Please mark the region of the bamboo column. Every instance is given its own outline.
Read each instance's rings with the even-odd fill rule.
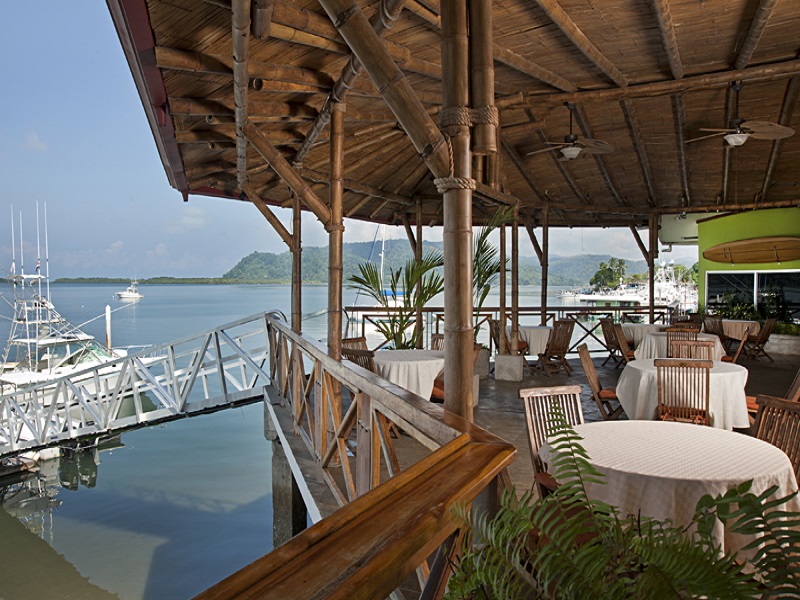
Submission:
[[[649,274],[649,304],[650,322],[653,324],[655,316],[654,304],[655,300],[655,290],[654,281],[656,266],[656,260],[658,256],[658,228],[659,218],[657,213],[653,212],[649,218],[649,261],[650,265]]]
[[[518,276],[519,266],[519,239],[518,205],[514,210],[514,220],[511,232],[511,254],[512,300],[512,309],[511,354],[516,356],[519,348],[519,329],[518,325],[519,319],[519,280]]]
[[[547,325],[547,290],[548,276],[549,254],[549,207],[545,205],[542,215],[542,240],[540,261],[542,271],[541,294],[541,325]]]
[[[502,333],[506,320],[506,301],[507,284],[506,257],[506,225],[502,224],[499,228],[499,258],[501,267],[499,281],[499,309],[498,320]],[[501,333],[498,340],[499,346],[496,350],[497,353],[502,355],[507,354],[509,350],[506,345],[506,337]]]
[[[451,149],[449,177],[437,179],[437,186],[443,193],[443,222],[445,297],[445,408],[469,420],[473,419],[473,359],[474,347],[472,315],[473,311],[472,277],[472,193],[474,182],[471,178],[469,94],[469,62],[467,0],[443,0],[441,4],[443,81],[442,86],[443,107],[439,118]]]
[[[293,245],[291,250],[292,254],[292,287],[291,294],[292,306],[291,315],[292,329],[298,333],[302,331],[302,308],[301,283],[302,279],[301,256],[301,202],[298,194],[293,194]]]
[[[344,146],[344,117],[346,105],[342,103],[334,103],[331,108],[330,169],[330,183],[329,192],[331,223],[329,230],[328,299],[328,347],[330,355],[338,360],[341,356],[342,324],[343,242],[343,168]]]
[[[416,244],[414,250],[415,258],[419,261],[421,261],[423,255],[422,244],[422,203],[421,199],[417,199],[416,206]],[[416,314],[416,327],[418,331],[423,331],[423,319],[421,307],[418,307]],[[419,337],[418,347],[422,347],[422,336]],[[421,289],[421,283],[418,283],[418,287],[417,292],[420,293]]]

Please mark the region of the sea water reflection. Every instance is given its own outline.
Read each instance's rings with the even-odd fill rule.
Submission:
[[[24,479],[0,482],[3,506],[0,514],[0,598],[185,598],[195,595],[273,548],[271,445],[265,438],[263,406],[255,404],[124,433],[116,442],[92,451],[75,453],[43,464],[42,470]],[[112,329],[113,345],[159,344],[188,336],[254,313],[276,309],[289,313],[290,286],[155,286],[140,286],[146,298],[113,314]],[[111,299],[117,286],[53,285],[53,303],[69,321],[81,324],[102,312],[106,303],[117,309],[121,304]],[[303,286],[303,314],[316,316],[304,321],[304,332],[321,340],[326,336],[326,286]],[[102,318],[83,327],[99,339],[105,338]],[[0,341],[7,338],[6,322],[0,322]],[[354,294],[345,290],[345,304],[352,303]],[[529,296],[538,300],[538,288],[528,289]]]

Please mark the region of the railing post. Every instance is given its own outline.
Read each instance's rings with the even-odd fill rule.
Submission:
[[[357,429],[356,433],[357,441],[356,466],[356,492],[359,497],[371,489],[374,475],[374,464],[376,458],[373,454],[374,442],[377,435],[377,425],[373,417],[370,398],[367,394],[361,393],[352,400],[359,403],[357,409]]]

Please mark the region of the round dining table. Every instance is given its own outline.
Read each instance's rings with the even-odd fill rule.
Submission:
[[[634,355],[636,359],[667,358],[667,332],[658,332],[656,333],[648,333],[634,351]],[[697,337],[698,341],[706,340],[715,342],[712,351],[712,360],[719,361],[727,354],[718,336],[714,334],[699,333]]]
[[[746,367],[726,362],[715,361],[710,371],[709,411],[713,427],[722,429],[747,428],[751,425],[748,416],[745,390],[748,374]],[[653,359],[636,359],[626,365],[617,382],[616,393],[626,415],[632,420],[654,420],[657,414],[657,371]]]
[[[443,351],[439,351],[424,349],[408,349],[404,350],[380,350],[375,352],[374,359],[376,373],[387,380],[426,399],[430,399],[436,377],[443,372],[445,361]]]
[[[528,344],[528,354],[534,357],[545,351],[550,334],[552,331],[552,326],[536,326],[518,325],[519,338]],[[511,328],[507,327],[506,331],[509,339],[511,338]]]
[[[634,343],[634,347],[638,347],[643,341],[648,334],[661,332],[666,326],[662,324],[638,323],[622,323],[622,328],[627,338],[632,339]]]
[[[574,428],[581,437],[580,444],[587,452],[590,463],[605,476],[605,483],[586,483],[587,494],[591,498],[603,501],[619,508],[621,515],[644,515],[660,520],[671,519],[675,525],[681,526],[690,524],[698,500],[705,494],[718,495],[745,481],[753,480],[752,493],[759,494],[774,485],[778,488],[774,497],[785,497],[799,488],[791,462],[785,453],[770,444],[748,435],[692,424],[655,421],[606,421],[579,425]],[[717,521],[711,536],[724,552],[737,552],[755,538],[734,534]],[[780,510],[800,510],[800,497],[796,496]],[[540,450],[540,455],[545,463],[551,460],[551,449],[545,443]]]
[[[761,326],[758,321],[730,319],[723,319],[722,322],[723,331],[726,336],[740,341],[746,329],[749,336],[756,336],[759,334]]]

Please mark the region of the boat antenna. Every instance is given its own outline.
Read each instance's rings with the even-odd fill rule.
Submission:
[[[46,202],[44,202],[44,214],[45,248],[45,270],[47,297],[48,302],[51,302],[50,288],[49,269],[49,255],[48,232],[47,215]]]
[[[14,220],[13,205],[11,205],[11,217],[10,221],[11,225],[11,236],[12,260],[10,269],[10,273],[12,276],[16,274],[15,257],[15,235]]]
[[[22,233],[23,229],[22,224],[22,211],[20,211],[19,220],[20,244],[20,267],[21,275],[25,276],[24,275],[24,258],[22,238]],[[24,285],[24,279],[23,282]]]

